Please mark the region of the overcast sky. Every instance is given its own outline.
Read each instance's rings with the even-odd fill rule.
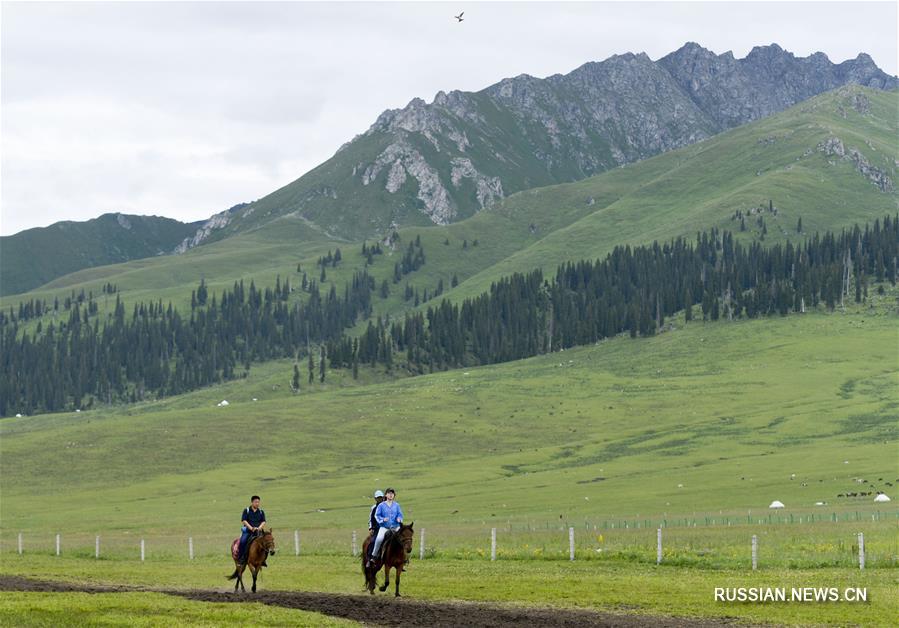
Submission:
[[[291,181],[331,156],[340,145],[366,129],[383,109],[401,107],[416,95],[430,101],[438,90],[476,90],[520,72],[543,77],[618,53],[644,51],[654,60],[690,41],[743,58],[753,46],[776,42],[800,57],[822,50],[836,63],[866,52],[889,74],[897,74],[897,3],[529,3],[327,4],[305,3],[152,3],[48,4],[3,2],[0,8],[0,90],[0,170],[0,235],[64,220],[85,220],[109,211],[163,215],[186,221],[204,219],[239,202],[254,200]],[[466,20],[460,24],[451,17],[463,9]]]

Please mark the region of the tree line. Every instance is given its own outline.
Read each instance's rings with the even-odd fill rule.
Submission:
[[[516,360],[625,333],[633,337],[655,335],[673,314],[683,311],[686,322],[692,320],[696,305],[703,320],[750,318],[799,312],[822,305],[831,311],[848,300],[865,301],[870,283],[895,285],[899,272],[899,219],[888,216],[864,227],[815,235],[799,246],[789,242],[765,248],[757,241],[746,247],[735,240],[732,232],[715,229],[698,233],[692,242],[685,238],[638,247],[618,246],[602,260],[569,262],[559,267],[550,282],[539,269],[526,274],[518,273],[494,283],[488,292],[457,304],[444,300],[424,311],[408,312],[402,322],[370,321],[365,332],[355,340],[344,338],[327,343],[332,365],[355,368],[359,363],[391,367],[398,361],[394,353],[404,354],[405,366],[414,373]]]
[[[161,301],[135,304],[129,317],[119,295],[112,311],[103,322],[75,301],[66,319],[48,324],[33,331],[20,330],[18,318],[0,315],[0,416],[16,413],[30,414],[91,406],[95,400],[106,402],[134,402],[145,398],[175,395],[221,381],[246,376],[252,363],[304,354],[312,346],[342,335],[358,318],[370,316],[374,279],[365,272],[357,272],[339,296],[334,285],[326,295],[321,294],[316,283],[310,286],[308,298],[292,306],[287,303],[285,287],[257,289],[254,283],[235,282],[233,289],[208,297],[204,281],[193,295],[191,313],[183,315],[170,304],[165,307]]]
[[[309,381],[313,379],[312,351],[319,351],[320,381],[324,381],[325,359],[332,368],[349,368],[356,375],[361,364],[415,373],[516,360],[627,333],[633,337],[657,334],[674,314],[682,311],[687,322],[696,314],[706,320],[747,318],[801,312],[821,305],[832,310],[847,300],[864,301],[870,285],[895,284],[899,275],[899,217],[885,217],[872,225],[814,235],[799,245],[742,245],[731,232],[713,228],[690,238],[636,247],[618,246],[603,259],[567,262],[548,280],[540,270],[515,274],[495,282],[485,294],[455,304],[445,299],[427,309],[407,312],[402,320],[370,319],[375,280],[366,271],[356,272],[340,296],[333,284],[325,296],[313,281],[303,302],[288,303],[289,284],[278,282],[274,289],[236,282],[231,289],[209,297],[204,281],[194,295],[189,315],[160,302],[135,304],[129,317],[117,294],[115,308],[103,321],[75,299],[66,319],[33,329],[22,329],[15,312],[0,315],[0,414],[51,412],[88,406],[96,400],[108,403],[175,395],[220,381],[246,376],[252,362],[309,355]],[[366,330],[351,338],[345,330],[368,318]],[[403,258],[417,256],[421,247],[413,247]],[[299,388],[298,369],[292,382]]]

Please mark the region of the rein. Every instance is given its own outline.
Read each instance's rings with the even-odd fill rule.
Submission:
[[[392,544],[396,545],[403,553],[405,556],[405,544],[403,539],[398,532],[392,535],[390,540]]]
[[[250,541],[250,546],[259,542],[260,545],[264,545],[260,542],[267,536],[272,536],[270,532],[268,533],[263,533],[256,536]],[[262,551],[265,553],[266,557],[269,555],[270,551],[267,546],[262,546]]]

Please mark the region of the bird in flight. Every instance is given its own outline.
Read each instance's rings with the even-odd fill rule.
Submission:
[[[465,20],[463,18],[464,12],[464,11],[459,14],[459,15],[453,17],[460,23]]]

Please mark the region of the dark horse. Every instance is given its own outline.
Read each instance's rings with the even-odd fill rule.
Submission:
[[[386,547],[382,548],[384,558],[383,562],[378,561],[370,568],[365,567],[368,545],[374,541],[371,535],[363,542],[362,555],[362,566],[365,577],[365,585],[371,594],[374,594],[374,589],[377,584],[376,575],[383,565],[385,572],[385,581],[383,586],[379,587],[380,592],[386,591],[389,585],[389,575],[391,567],[396,569],[395,597],[400,597],[399,589],[400,585],[400,576],[412,553],[413,523],[407,525],[401,524],[400,528],[385,541]]]
[[[240,563],[232,550],[232,557],[234,560],[236,567],[232,575],[228,576],[228,580],[236,579],[235,588],[235,593],[239,586],[241,590],[245,592],[242,576],[245,569],[249,567],[253,577],[252,592],[256,592],[257,576],[263,565],[263,563],[269,555],[275,555],[275,544],[271,530],[264,530],[248,541],[249,546],[247,550],[247,559],[246,563]]]

